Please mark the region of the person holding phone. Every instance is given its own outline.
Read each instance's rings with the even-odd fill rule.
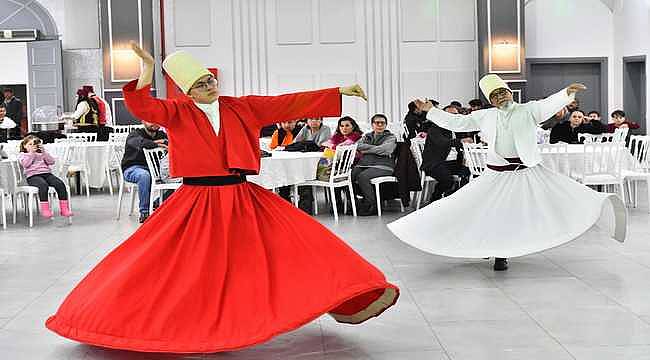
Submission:
[[[53,187],[56,191],[58,196],[59,202],[60,215],[64,217],[69,217],[73,215],[69,206],[67,190],[63,181],[51,173],[51,166],[55,164],[55,160],[44,148],[41,139],[33,135],[28,135],[22,141],[20,145],[20,152],[18,156],[19,161],[23,169],[28,185],[39,188],[40,212],[44,218],[52,218],[53,214],[50,208],[48,200],[48,195],[49,187]]]

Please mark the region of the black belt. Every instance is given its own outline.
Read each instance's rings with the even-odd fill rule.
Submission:
[[[200,186],[219,186],[240,184],[247,181],[245,175],[231,175],[229,176],[218,176],[196,177],[183,177],[183,185]]]
[[[523,163],[521,159],[519,158],[506,158],[504,159],[510,163],[511,164],[500,166],[487,164],[487,167],[492,170],[500,172],[507,171],[512,171],[519,170],[527,168]]]

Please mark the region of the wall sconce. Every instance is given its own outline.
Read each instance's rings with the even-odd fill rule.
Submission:
[[[490,72],[499,73],[521,73],[521,62],[520,58],[521,54],[519,43],[505,39],[493,42],[493,43],[489,50],[489,66]]]
[[[126,81],[138,78],[141,70],[141,60],[131,49],[125,48],[118,49],[114,48],[111,51],[111,69],[112,81]]]

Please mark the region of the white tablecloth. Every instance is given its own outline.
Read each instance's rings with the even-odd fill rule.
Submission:
[[[261,158],[260,174],[253,176],[247,176],[247,180],[268,189],[297,184],[308,180],[312,180],[316,178],[317,163],[322,156],[322,152],[309,152],[307,153],[295,152],[273,151],[271,157]]]

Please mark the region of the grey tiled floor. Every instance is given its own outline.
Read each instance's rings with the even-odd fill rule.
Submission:
[[[353,218],[345,215],[337,225],[328,214],[316,217],[341,236],[365,257],[383,270],[389,279],[401,288],[402,296],[397,305],[380,317],[358,326],[340,325],[326,315],[306,326],[263,345],[238,352],[188,356],[138,353],[104,349],[75,343],[45,330],[43,323],[82,276],[108,252],[137,228],[137,219],[124,216],[121,221],[113,221],[114,200],[105,194],[93,194],[89,201],[84,197],[72,198],[78,214],[70,227],[59,219],[49,223],[38,222],[33,229],[26,228],[24,219],[0,233],[0,359],[225,359],[288,359],[321,360],[366,359],[380,360],[481,359],[650,359],[650,218],[647,201],[642,201],[638,209],[630,209],[630,236],[625,244],[616,243],[596,228],[570,244],[543,253],[511,260],[511,270],[495,274],[487,260],[459,260],[428,255],[403,244],[390,234],[384,224],[399,216],[399,212],[388,210],[382,218]]]

